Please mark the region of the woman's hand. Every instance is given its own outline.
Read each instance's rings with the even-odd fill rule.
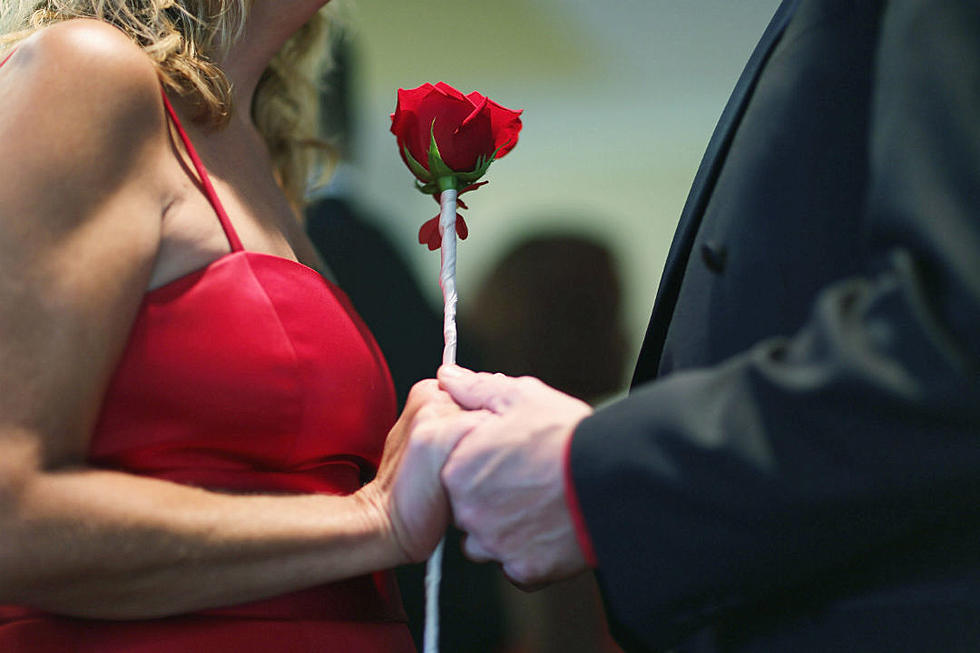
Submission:
[[[425,380],[415,385],[410,392],[404,411],[389,434],[377,478],[360,490],[359,495],[381,521],[381,528],[389,534],[392,544],[397,547],[396,555],[405,562],[416,562],[427,558],[441,538],[449,521],[449,504],[440,480],[440,472],[456,443],[487,416],[483,411],[463,412],[446,392],[440,390],[435,380]],[[451,437],[446,437],[441,424],[453,424]],[[440,433],[439,440],[431,436]]]

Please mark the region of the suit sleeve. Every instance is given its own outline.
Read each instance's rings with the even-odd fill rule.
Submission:
[[[570,455],[571,478],[598,561],[598,572],[610,615],[626,639],[647,647],[666,647],[710,619],[802,584],[814,584],[856,564],[909,547],[921,534],[978,523],[976,505],[980,504],[980,25],[980,4],[956,0],[888,2],[882,17],[869,139],[871,178],[863,224],[874,245],[865,276],[841,281],[821,293],[806,324],[791,338],[766,341],[716,367],[679,372],[636,389],[629,398],[596,413],[577,428]]]

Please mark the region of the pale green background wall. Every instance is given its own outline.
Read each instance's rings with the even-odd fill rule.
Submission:
[[[436,203],[412,190],[411,177],[398,157],[388,126],[397,88],[444,80],[465,92],[478,90],[510,108],[524,108],[524,131],[516,151],[490,167],[490,185],[468,196],[471,237],[460,246],[459,283],[464,304],[486,271],[511,243],[530,233],[557,228],[596,234],[614,248],[626,283],[626,317],[633,358],[637,352],[676,223],[705,146],[742,67],[776,7],[776,0],[358,0],[348,11],[358,44],[356,177],[359,196],[414,264],[420,280],[434,303],[438,301],[438,255],[414,243],[419,224],[436,214]]]

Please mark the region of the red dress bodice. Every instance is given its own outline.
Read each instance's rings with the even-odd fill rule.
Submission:
[[[201,182],[227,234],[232,251],[200,269],[145,294],[126,347],[106,394],[89,450],[90,465],[222,491],[258,493],[353,493],[376,472],[386,435],[396,418],[396,400],[388,369],[379,348],[343,293],[314,270],[289,259],[244,250],[189,139],[164,95],[165,106],[196,167]],[[344,652],[414,651],[392,574],[384,572],[317,587],[266,600],[163,619],[132,622],[117,622],[66,618],[14,606],[0,606],[0,650],[105,652],[222,651]]]

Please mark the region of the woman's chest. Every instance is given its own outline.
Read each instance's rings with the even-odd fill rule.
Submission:
[[[387,367],[376,344],[341,292],[323,281],[315,271],[287,259],[251,252],[237,252],[147,295],[109,389],[91,447],[92,463],[206,486],[240,490],[291,491],[297,478],[324,491],[354,491],[379,461],[385,437],[395,418],[394,393]],[[339,468],[344,484],[334,483]]]

